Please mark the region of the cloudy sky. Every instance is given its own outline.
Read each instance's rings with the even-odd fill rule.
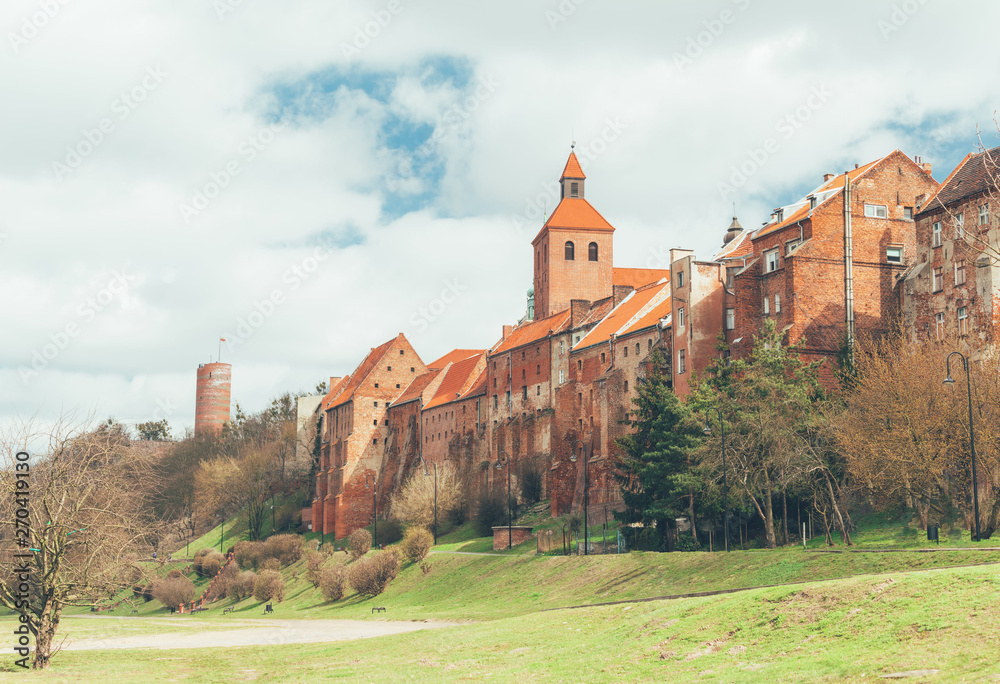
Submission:
[[[882,157],[896,148],[932,163],[938,181],[977,143],[977,126],[988,146],[996,143],[994,111],[1000,101],[995,33],[1000,7],[986,0],[816,3],[772,1],[426,0],[2,0],[0,28],[0,422],[33,415],[48,420],[70,410],[131,422],[166,417],[177,432],[193,424],[195,369],[219,354],[234,365],[233,397],[251,411],[278,393],[311,388],[321,379],[350,372],[370,348],[403,331],[428,361],[455,347],[486,347],[523,314],[532,274],[530,240],[554,205],[554,187],[574,139],[588,175],[587,197],[616,227],[615,259],[618,266],[664,267],[670,247],[692,248],[704,258],[718,246],[736,205],[741,222],[750,227],[819,184],[822,176]]]

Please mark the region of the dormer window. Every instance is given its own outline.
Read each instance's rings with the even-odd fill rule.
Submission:
[[[565,261],[571,261],[575,259],[575,247],[573,242],[569,241],[565,243]]]
[[[570,198],[579,198],[579,182],[571,182],[570,187]]]

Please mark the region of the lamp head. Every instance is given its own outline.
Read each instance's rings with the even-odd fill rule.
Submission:
[[[500,470],[502,469],[504,464],[503,461],[499,460],[498,460],[495,467],[496,467],[496,469]]]
[[[712,431],[710,427],[706,424],[706,425],[703,430],[704,435],[711,435]]]
[[[943,384],[954,384],[955,380],[951,377],[949,373],[945,380],[944,379]]]

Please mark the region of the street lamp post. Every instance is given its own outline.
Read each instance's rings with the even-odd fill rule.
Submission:
[[[497,469],[502,469],[506,464],[507,470],[508,489],[507,492],[508,524],[508,549],[512,549],[512,521],[511,498],[511,465],[509,456],[505,452],[501,451],[502,459],[498,456]]]
[[[973,541],[981,541],[981,536],[979,512],[978,490],[976,456],[974,436],[970,367],[968,358],[960,352],[954,350],[946,358],[946,378],[943,382],[947,384],[954,384],[954,380],[950,374],[950,358],[955,355],[961,358],[967,377],[967,385],[969,432],[970,448],[972,464],[972,478],[975,521],[975,536]]]
[[[708,423],[709,416],[711,411],[715,411],[719,419],[721,431],[722,449],[723,480],[724,500],[724,508],[725,550],[729,553],[729,528],[728,524],[729,514],[728,499],[727,476],[726,457],[724,421],[721,413],[718,408],[710,407],[706,412],[706,425],[703,432],[707,435],[711,435],[711,429]]]
[[[370,473],[366,473],[366,490],[368,487],[368,483],[371,482],[373,494],[373,519],[374,523],[373,548],[378,548],[377,537],[377,483],[374,476]]]
[[[588,471],[589,454],[586,443],[578,439],[574,445],[574,451],[570,457],[570,462],[576,462],[576,446],[578,445],[582,448],[583,454],[584,484],[584,500],[583,504],[584,512],[584,549],[585,555],[589,555],[588,515],[589,484]]]
[[[274,493],[272,490],[271,495],[271,502],[272,524],[272,535],[276,533],[275,524],[274,501]]]

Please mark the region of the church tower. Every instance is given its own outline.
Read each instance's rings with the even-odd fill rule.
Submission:
[[[533,241],[534,265],[535,318],[542,319],[568,309],[573,299],[596,301],[613,295],[613,228],[585,198],[585,184],[586,178],[575,152],[571,152],[559,182],[561,187],[561,201]]]

